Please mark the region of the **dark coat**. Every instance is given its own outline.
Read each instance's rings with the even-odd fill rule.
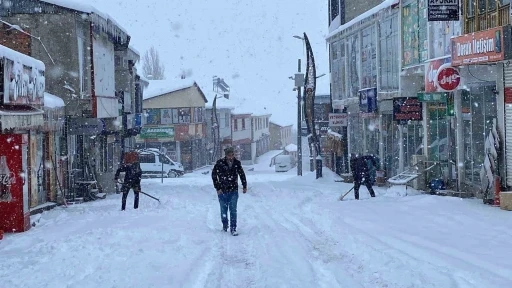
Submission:
[[[242,183],[243,188],[247,188],[247,183],[245,174],[240,161],[236,159],[233,159],[233,163],[230,169],[226,158],[222,158],[217,161],[214,167],[212,172],[212,176],[213,184],[216,190],[222,190],[223,193],[232,192],[238,192],[238,175]]]
[[[367,181],[371,181],[370,178],[370,170],[369,163],[375,167],[377,167],[378,163],[375,157],[370,155],[366,155],[368,156],[361,156],[355,157],[350,159],[350,165],[352,173],[354,180],[354,182],[362,182],[363,178]]]
[[[123,180],[124,185],[140,185],[142,175],[142,171],[140,167],[140,163],[136,162],[129,164],[122,164],[117,170],[115,174],[115,180],[119,180],[119,175],[121,172],[125,172],[124,182]]]

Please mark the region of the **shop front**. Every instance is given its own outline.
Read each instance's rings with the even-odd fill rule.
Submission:
[[[512,126],[512,109],[508,109],[508,104],[507,91],[512,90],[512,68],[508,67],[512,57],[511,26],[507,25],[460,36],[452,39],[452,59],[451,64],[458,75],[452,76],[448,75],[444,77],[447,83],[453,82],[459,74],[460,80],[454,98],[456,115],[462,115],[456,119],[456,124],[457,156],[459,183],[461,190],[469,192],[481,198],[490,199],[494,197],[495,179],[499,177],[502,187],[512,187],[512,180],[508,175],[512,175],[512,165],[507,165],[507,161],[512,159],[511,141],[510,134],[506,133]]]

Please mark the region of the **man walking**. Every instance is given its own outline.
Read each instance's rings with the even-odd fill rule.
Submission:
[[[367,188],[369,192],[371,197],[375,197],[375,193],[372,187],[372,179],[370,174],[370,170],[369,164],[374,166],[372,167],[377,167],[378,163],[376,161],[375,157],[370,155],[364,156],[358,156],[352,153],[350,161],[350,167],[352,172],[354,183],[354,195],[356,200],[359,200],[359,190],[360,186],[364,183]]]
[[[142,171],[140,167],[140,163],[138,161],[138,156],[137,152],[129,152],[124,154],[123,159],[123,164],[116,170],[114,181],[117,182],[119,178],[120,172],[125,172],[124,180],[122,184],[121,191],[123,193],[122,198],[122,211],[124,211],[126,207],[126,202],[129,191],[133,188],[134,194],[134,209],[138,209],[139,201],[139,193],[141,190],[141,184]]]
[[[225,154],[225,157],[218,160],[213,168],[212,175],[213,184],[217,192],[220,205],[221,215],[221,219],[223,226],[223,230],[226,231],[230,227],[231,234],[236,237],[238,234],[236,230],[237,226],[237,212],[238,190],[238,176],[240,176],[243,188],[243,193],[247,193],[247,183],[245,174],[240,161],[234,157],[234,148],[229,147],[224,150]],[[228,225],[228,218],[227,214],[229,209],[230,215],[229,227]]]

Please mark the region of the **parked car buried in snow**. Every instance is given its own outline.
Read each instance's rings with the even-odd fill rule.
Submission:
[[[279,155],[274,158],[275,167],[275,171],[278,172],[286,172],[290,170],[295,167],[295,163],[294,158],[290,155]]]

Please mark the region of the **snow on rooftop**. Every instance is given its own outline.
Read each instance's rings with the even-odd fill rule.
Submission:
[[[277,125],[281,127],[284,127],[293,126],[293,124],[288,124],[281,122],[273,120],[271,120],[270,123]]]
[[[49,108],[58,108],[66,106],[62,98],[46,92],[44,92],[44,107]]]
[[[43,71],[45,70],[45,66],[43,62],[34,58],[21,53],[1,45],[0,46],[0,58],[5,57],[13,61],[21,63],[22,65],[38,69]]]
[[[382,3],[361,14],[350,21],[340,26],[328,34],[325,38],[327,39],[332,37],[338,33],[346,29],[350,28],[350,27],[358,22],[363,20],[379,12],[394,5],[399,3],[399,0],[384,0]]]
[[[59,6],[73,10],[89,14],[95,14],[101,17],[106,20],[109,20],[125,33],[128,35],[129,33],[110,16],[107,14],[97,9],[93,6],[88,4],[83,4],[87,1],[73,0],[41,0],[39,1]]]
[[[144,92],[144,100],[170,93],[191,87],[195,84],[195,81],[187,79],[183,80],[148,80],[149,84],[148,88]]]

